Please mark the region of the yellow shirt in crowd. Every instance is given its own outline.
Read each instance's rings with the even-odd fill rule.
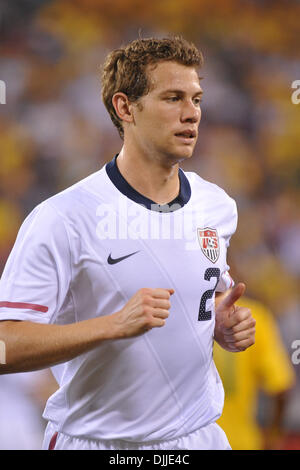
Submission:
[[[250,449],[262,449],[263,444],[261,432],[256,420],[257,408],[257,396],[259,389],[268,394],[277,394],[290,388],[294,381],[294,373],[291,362],[282,341],[272,313],[260,303],[245,297],[237,302],[238,305],[250,308],[253,316],[256,320],[256,344],[245,351],[238,353],[227,352],[216,343],[214,345],[214,360],[224,385],[225,395],[225,400],[223,413],[218,423],[225,432],[233,450]]]

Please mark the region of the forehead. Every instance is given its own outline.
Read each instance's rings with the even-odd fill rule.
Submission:
[[[198,74],[195,67],[183,65],[175,62],[166,61],[153,65],[149,65],[147,68],[147,75],[151,85],[150,92],[161,92],[168,89],[176,89],[186,91],[191,91],[192,93],[196,93],[202,90],[200,83]]]

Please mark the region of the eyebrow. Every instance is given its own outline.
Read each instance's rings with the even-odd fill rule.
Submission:
[[[186,92],[182,90],[178,89],[167,89],[169,90],[165,90],[160,93],[160,96],[163,95],[170,93],[172,93],[182,95],[186,94]],[[203,90],[199,90],[198,92],[194,93],[194,95],[192,96],[203,95]]]

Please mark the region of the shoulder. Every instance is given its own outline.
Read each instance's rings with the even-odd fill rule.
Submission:
[[[32,219],[37,218],[42,220],[44,219],[47,224],[61,221],[61,223],[69,224],[75,221],[79,221],[90,207],[91,210],[96,207],[106,190],[107,182],[107,178],[105,175],[105,169],[103,166],[101,169],[89,175],[83,179],[77,182],[65,189],[46,199],[33,209],[27,218]]]
[[[192,192],[197,193],[199,192],[211,195],[232,205],[236,206],[235,200],[222,188],[216,184],[204,179],[194,172],[183,172],[188,179],[191,186]]]
[[[60,192],[48,198],[32,209],[23,222],[19,232],[19,236],[29,236],[34,238],[44,240],[52,238],[59,235],[65,238],[69,231],[69,227],[78,225],[87,212],[86,208],[93,207],[92,201],[96,199],[96,188],[102,187],[101,183],[102,175],[102,169],[97,172],[92,174]],[[93,205],[96,206],[96,201]]]
[[[192,206],[200,209],[205,216],[215,219],[215,223],[224,225],[225,228],[228,225],[229,232],[235,231],[237,223],[238,214],[236,202],[224,189],[213,183],[204,179],[194,172],[186,172],[185,174],[191,186],[191,202]]]
[[[56,194],[44,201],[44,205],[50,206],[59,213],[67,215],[70,209],[74,211],[87,203],[92,199],[99,198],[101,195],[101,190],[103,190],[106,183],[107,177],[106,179],[104,168],[103,168],[89,175],[78,182]]]

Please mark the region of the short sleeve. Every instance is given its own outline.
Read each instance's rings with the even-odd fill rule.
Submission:
[[[228,210],[224,212],[224,218],[222,222],[222,235],[223,241],[225,248],[225,255],[223,258],[223,264],[221,273],[219,281],[217,285],[216,292],[223,292],[231,288],[235,285],[234,281],[229,273],[230,267],[227,263],[227,251],[229,247],[231,238],[234,233],[235,233],[237,226],[238,215],[236,202],[231,198],[229,198]]]
[[[234,285],[234,281],[231,277],[229,273],[229,267],[227,264],[226,269],[221,275],[216,290],[218,292],[224,292],[229,289],[231,289]]]
[[[20,229],[16,241],[5,266],[0,283],[0,320],[24,320],[41,323],[48,323],[53,322],[56,315],[65,303],[70,284],[71,277],[69,240],[65,224],[62,215],[57,213],[55,208],[47,201],[36,207],[26,219]]]

